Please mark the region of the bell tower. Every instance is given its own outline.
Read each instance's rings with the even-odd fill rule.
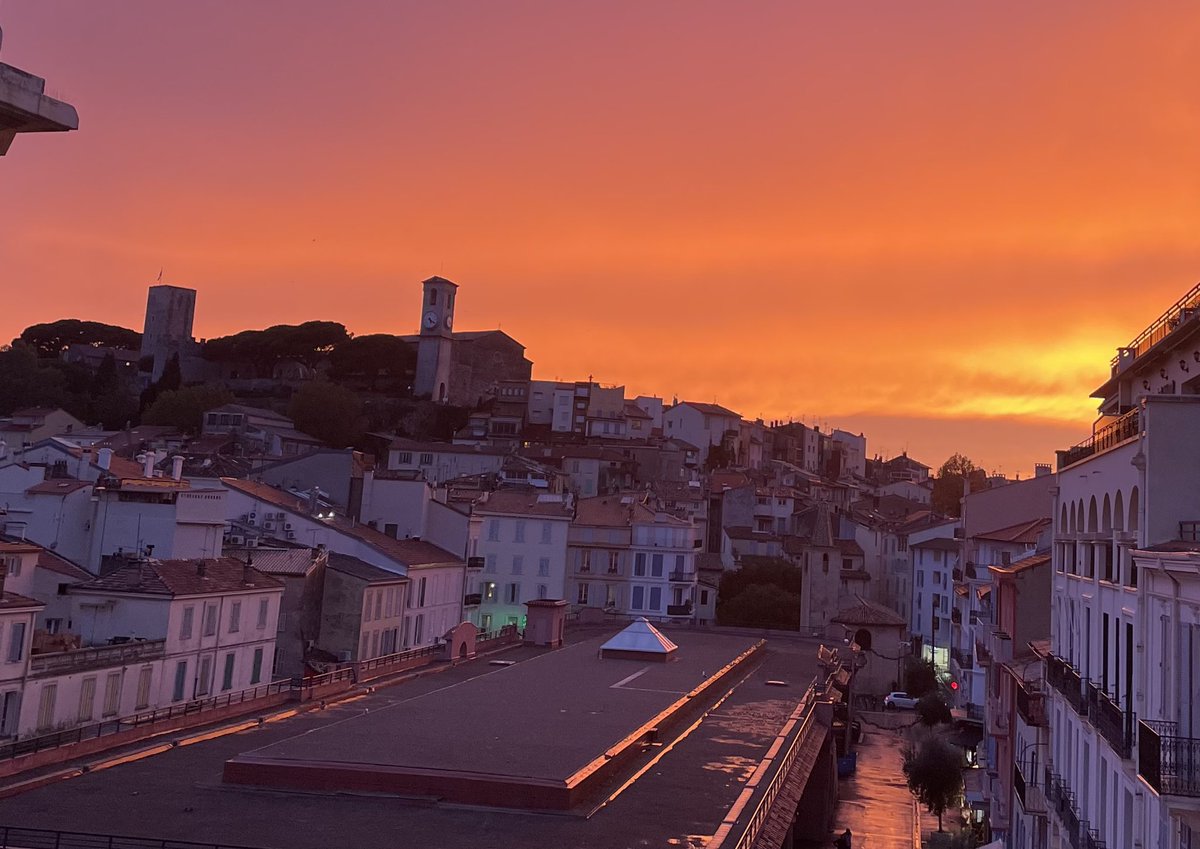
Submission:
[[[416,372],[413,390],[415,395],[428,397],[442,403],[448,402],[449,397],[453,343],[452,331],[457,284],[438,276],[434,276],[422,282],[422,298]]]

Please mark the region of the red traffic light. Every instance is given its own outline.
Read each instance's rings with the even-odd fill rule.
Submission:
[[[950,684],[950,689],[956,691],[959,687],[959,685],[957,681],[951,681]]]

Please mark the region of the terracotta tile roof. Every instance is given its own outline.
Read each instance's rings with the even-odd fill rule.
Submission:
[[[0,609],[8,610],[26,608],[41,608],[45,607],[44,603],[18,594],[5,591],[0,599]]]
[[[44,481],[25,490],[26,494],[37,495],[45,494],[49,495],[64,496],[91,486],[91,482],[71,479],[53,479]]]
[[[237,491],[278,507],[307,515],[308,507],[305,501],[275,487],[260,482],[237,478],[222,477],[221,481],[226,487]]]
[[[393,450],[405,451],[413,453],[470,454],[500,456],[510,453],[510,449],[488,445],[467,445],[444,442],[426,442],[397,437],[390,443],[389,448]]]
[[[958,540],[946,538],[934,538],[910,544],[910,548],[917,548],[946,551],[959,552],[961,544]]]
[[[634,418],[648,420],[652,420],[653,417],[640,408],[633,400],[626,400],[624,404],[624,416],[627,418]]]
[[[606,526],[629,526],[632,518],[632,503],[622,503],[624,497],[615,495],[605,495],[581,499],[577,501],[575,523],[577,525]]]
[[[1033,544],[1037,542],[1041,533],[1051,522],[1050,518],[1045,517],[990,531],[976,535],[975,538],[992,541]]]
[[[565,519],[572,519],[573,511],[566,501],[560,498],[556,500],[543,500],[554,496],[543,496],[536,492],[531,492],[508,490],[501,490],[483,494],[481,499],[474,503],[474,513],[482,514],[531,515]]]
[[[329,557],[329,569],[361,579],[369,583],[405,583],[410,580],[402,575],[367,563],[357,558],[343,554],[331,553]]]
[[[1200,552],[1200,541],[1177,540],[1173,540],[1137,549],[1141,551],[1160,553],[1177,553]]]
[[[839,539],[835,543],[844,556],[865,556],[865,552],[855,540]]]
[[[714,403],[707,403],[686,401],[682,401],[676,406],[689,406],[698,411],[708,415],[730,417],[740,419],[740,414]]]
[[[32,553],[42,551],[41,546],[32,543],[16,541],[0,541],[0,554],[11,554]]]
[[[892,610],[876,602],[866,599],[861,596],[855,596],[856,603],[839,611],[831,620],[831,622],[852,625],[907,626],[907,620]]]
[[[1050,554],[1047,553],[1043,554],[1036,554],[1011,563],[1009,566],[990,566],[989,569],[994,572],[1002,574],[1017,574],[1037,567],[1044,566],[1050,562],[1051,558]]]
[[[40,548],[36,567],[80,581],[88,581],[96,576],[81,567],[45,548]]]
[[[196,560],[152,560],[132,561],[105,575],[71,587],[72,591],[135,593],[173,597],[258,590],[270,590],[283,587],[278,580],[253,568],[249,570],[250,581],[245,583],[246,564],[241,560],[231,556],[216,559]],[[200,574],[199,563],[204,563],[204,575]]]

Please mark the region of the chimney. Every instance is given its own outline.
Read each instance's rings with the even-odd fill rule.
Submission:
[[[147,452],[143,457],[143,476],[146,478],[152,478],[154,475],[155,455],[151,452]]]
[[[243,585],[251,585],[254,583],[253,576],[253,569],[252,552],[248,549],[243,571]]]
[[[202,559],[196,561],[197,576],[204,577],[206,576],[206,561]]]
[[[318,513],[319,501],[319,492],[318,488],[315,484],[311,484],[308,494],[308,506],[310,515],[315,515]]]
[[[180,455],[175,455],[172,459],[172,478],[177,481],[181,480],[184,461],[184,457]]]
[[[97,454],[97,464],[100,469],[104,471],[109,471],[111,466],[111,461],[113,454],[113,450],[109,448],[100,448]]]
[[[0,599],[2,599],[5,591],[5,583],[8,571],[8,561],[0,558]]]

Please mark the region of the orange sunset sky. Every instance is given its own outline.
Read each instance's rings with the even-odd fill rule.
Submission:
[[[1,60],[46,77],[48,92],[77,106],[78,133],[20,137],[0,163],[0,340],[35,322],[79,316],[141,329],[146,287],[156,279],[199,289],[196,332],[201,337],[314,318],[340,320],[354,333],[416,331],[420,280],[437,272],[461,284],[457,328],[501,327],[526,345],[537,377],[624,383],[633,392],[721,402],[748,417],[797,418],[867,432],[870,453],[908,452],[934,466],[958,450],[991,469],[1021,474],[1086,436],[1110,356],[1200,278],[1200,5],[1180,2],[933,3],[697,2],[134,2],[0,0]]]

